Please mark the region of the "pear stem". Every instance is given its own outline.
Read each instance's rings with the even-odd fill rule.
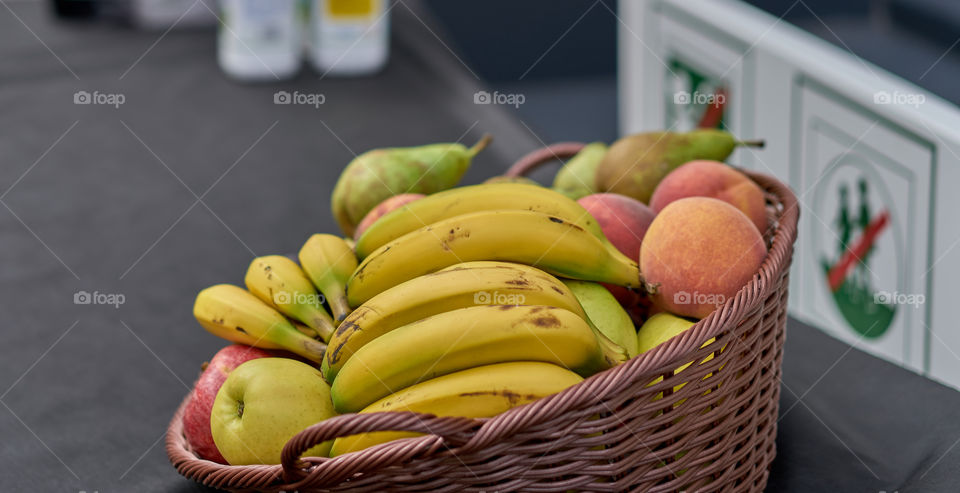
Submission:
[[[493,139],[492,135],[488,134],[484,134],[478,142],[472,146],[469,150],[471,156],[474,156],[486,148],[490,144]]]
[[[736,141],[736,145],[739,146],[749,147],[764,148],[765,146],[765,140],[761,139],[756,139],[752,140],[748,140]]]

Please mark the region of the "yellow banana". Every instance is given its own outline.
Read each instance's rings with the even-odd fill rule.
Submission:
[[[360,413],[369,413],[387,411],[408,411],[433,414],[439,416],[456,416],[476,418],[493,417],[510,409],[559,392],[582,381],[579,375],[553,364],[538,362],[509,362],[467,369],[425,381],[388,396],[363,409]],[[387,432],[366,433],[339,438],[335,440],[331,450],[332,457],[396,439],[417,436],[414,432]]]
[[[356,251],[359,258],[365,258],[378,248],[408,233],[442,220],[468,213],[492,210],[530,210],[561,218],[583,228],[606,244],[607,240],[595,219],[577,202],[553,190],[540,186],[518,183],[495,183],[461,187],[433,194],[405,205],[381,217],[361,235],[356,244]]]
[[[348,315],[350,311],[345,292],[346,282],[358,265],[356,257],[350,246],[340,237],[327,234],[314,234],[307,241],[300,250],[298,255],[301,268],[314,285],[324,296],[331,309],[336,320],[341,321]]]
[[[590,325],[579,316],[565,309],[540,305],[480,305],[442,313],[396,329],[375,339],[359,349],[338,373],[331,388],[332,401],[338,413],[356,412],[390,394],[423,381],[457,371],[485,365],[515,361],[536,361],[550,363],[569,369],[585,377],[609,368],[626,359],[625,351],[615,345],[604,346]]]
[[[459,262],[479,260],[499,260],[529,264],[563,277],[604,282],[629,287],[640,287],[640,276],[637,262],[608,246],[579,226],[564,219],[532,211],[498,210],[465,214],[440,221],[410,233],[380,247],[363,261],[348,282],[347,293],[351,306],[358,306],[378,293],[403,282]]]
[[[266,349],[285,349],[316,362],[321,362],[326,347],[323,343],[303,334],[288,320],[281,314],[247,291],[237,286],[226,284],[221,284],[206,288],[197,295],[194,307],[194,315],[200,324],[209,332],[230,341]]]
[[[570,310],[583,318],[587,318],[578,301],[566,286],[556,278],[534,267],[503,262],[479,261],[458,264],[432,274],[416,278],[384,291],[358,307],[342,322],[329,341],[329,350],[323,362],[322,371],[328,382],[333,382],[340,369],[358,349],[378,337],[394,329],[427,317],[459,308],[487,304],[530,304],[554,306]]]
[[[329,340],[334,328],[333,321],[322,305],[322,300],[311,282],[296,263],[286,256],[272,255],[254,258],[248,269],[245,278],[247,289],[263,302],[284,314],[303,323],[314,330],[325,341]]]

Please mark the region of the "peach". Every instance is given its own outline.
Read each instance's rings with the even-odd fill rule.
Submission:
[[[744,213],[753,223],[761,234],[767,230],[767,218],[764,195],[759,186],[742,173],[722,162],[705,160],[690,161],[679,167],[667,175],[656,188],[650,200],[650,207],[656,212],[663,210],[667,205],[681,198],[699,196],[716,198],[732,205]]]
[[[357,226],[354,236],[355,239],[359,239],[363,232],[373,224],[378,219],[384,215],[406,204],[425,197],[425,194],[413,193],[403,193],[387,198],[372,209],[366,214]]]
[[[703,318],[736,294],[757,272],[766,255],[765,243],[755,226],[739,209],[721,200],[707,197],[689,197],[670,202],[655,218],[647,232],[639,254],[641,275],[652,291],[652,302],[661,309],[686,317]]]

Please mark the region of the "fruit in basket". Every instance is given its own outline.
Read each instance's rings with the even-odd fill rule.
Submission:
[[[623,195],[612,193],[598,193],[579,198],[578,203],[584,207],[597,222],[606,237],[620,252],[629,257],[635,259],[639,258],[640,246],[648,228],[656,215],[651,208],[641,202]]]
[[[639,353],[643,353],[650,350],[663,343],[693,326],[696,322],[666,312],[662,312],[653,315],[637,330],[637,342]]]
[[[183,433],[190,447],[199,457],[223,464],[227,463],[214,443],[210,425],[211,410],[218,391],[228,376],[236,367],[245,362],[254,359],[271,357],[272,354],[262,349],[240,344],[233,344],[220,349],[204,367],[203,371],[194,386],[184,410],[183,419]]]
[[[301,248],[298,254],[300,265],[303,271],[312,283],[323,295],[333,314],[334,320],[341,321],[348,315],[351,310],[348,303],[345,290],[347,281],[359,264],[351,247],[344,239],[334,235],[324,234],[313,234]]]
[[[416,193],[402,193],[388,198],[379,204],[366,214],[360,222],[357,227],[353,237],[358,238],[375,222],[381,217],[392,211],[401,207],[406,204],[425,197],[427,195]]]
[[[479,260],[497,260],[530,264],[556,275],[575,279],[601,281],[626,287],[639,287],[640,280],[636,261],[626,257],[611,245],[603,242],[573,222],[537,212],[516,210],[498,210],[466,214],[437,222],[401,237],[381,247],[365,258],[348,282],[347,293],[351,306],[357,306],[383,291],[400,283],[460,262]]]
[[[334,329],[335,325],[331,317],[323,306],[323,300],[309,279],[294,261],[284,256],[273,255],[254,258],[250,263],[244,280],[248,290],[269,306],[315,330],[321,339],[328,340]]]
[[[511,362],[478,367],[460,371],[428,380],[394,393],[364,408],[360,413],[369,413],[387,411],[408,411],[433,414],[439,416],[455,416],[476,418],[493,417],[510,409],[559,392],[582,381],[582,377],[573,372],[549,363],[533,362]],[[338,438],[334,441],[330,455],[335,456],[355,451],[396,439],[417,436],[417,433],[385,431],[368,433]]]
[[[721,200],[705,197],[689,197],[670,203],[656,217],[648,230],[641,247],[640,258],[641,270],[649,289],[653,290],[652,301],[661,308],[681,316],[699,319],[705,317],[736,294],[757,272],[767,252],[763,239],[751,221],[740,210]]]
[[[358,239],[356,247],[357,256],[362,259],[368,256],[378,248],[405,235],[437,222],[465,214],[497,210],[517,210],[534,211],[564,219],[583,228],[603,242],[607,242],[599,224],[575,201],[557,192],[540,186],[515,183],[496,183],[461,187],[435,194],[410,204],[385,216]]]
[[[206,288],[197,295],[193,311],[196,319],[209,332],[230,341],[266,349],[285,349],[312,361],[318,362],[322,361],[326,345],[302,333],[280,313],[247,291],[234,285],[222,284]]]
[[[394,329],[437,314],[461,308],[487,304],[547,305],[562,308],[575,313],[582,318],[587,317],[577,299],[564,284],[550,274],[526,265],[491,261],[477,261],[457,264],[432,274],[421,276],[388,289],[359,306],[343,321],[331,339],[321,368],[328,382],[333,382],[341,368],[361,347]]]
[[[737,146],[762,146],[763,142],[753,141],[738,141],[730,134],[724,131],[713,129],[699,129],[684,133],[664,131],[634,134],[623,137],[612,144],[597,169],[596,179],[598,188],[602,191],[618,193],[631,197],[648,204],[654,190],[660,181],[675,168],[689,161],[704,159],[723,161],[730,155]]]
[[[597,283],[587,281],[563,280],[564,284],[568,287],[578,300],[583,308],[589,321],[601,333],[627,352],[628,357],[632,357],[638,354],[636,343],[636,329],[630,316],[611,293],[603,286]]]
[[[575,200],[594,193],[598,191],[596,184],[596,171],[600,162],[607,151],[607,145],[602,142],[594,142],[587,145],[561,167],[555,177],[552,185],[553,189]]]
[[[650,207],[655,211],[660,211],[668,204],[681,198],[697,196],[712,197],[727,202],[742,211],[754,224],[762,234],[767,230],[767,215],[764,194],[760,187],[744,174],[730,166],[718,161],[699,160],[684,164],[666,176],[656,188],[650,202]]]
[[[667,312],[662,312],[652,315],[641,327],[637,333],[638,346],[641,354],[651,350],[694,326],[695,322]],[[677,375],[690,366],[692,362],[682,365],[673,372]],[[686,383],[680,383],[673,387],[673,392],[679,391]],[[712,352],[700,362],[710,361],[713,357]],[[700,347],[704,347],[714,342],[712,337]],[[653,381],[653,383],[661,381],[662,377]],[[713,374],[708,374],[702,378],[708,378]],[[662,398],[661,394],[655,398]]]
[[[302,362],[284,358],[261,358],[243,363],[231,372],[217,394],[211,416],[211,430],[217,448],[230,465],[279,464],[283,447],[290,438],[307,427],[336,415],[330,397],[330,390],[319,371]],[[327,456],[332,442],[328,441],[311,448],[303,456]]]
[[[485,136],[470,149],[458,143],[445,143],[403,148],[376,149],[363,153],[348,164],[341,174],[334,188],[331,199],[331,208],[334,216],[344,234],[352,237],[358,224],[369,211],[384,200],[400,193],[415,193],[430,194],[451,188],[457,184],[470,165],[472,158],[489,144],[491,137]]]
[[[479,366],[516,361],[536,361],[555,364],[585,376],[610,368],[628,358],[625,349],[598,333],[580,316],[565,309],[539,305],[480,305],[446,312],[397,328],[373,340],[359,349],[337,374],[331,389],[335,409],[339,412],[357,412],[381,398],[428,379]],[[628,319],[631,347],[635,347],[636,339],[632,324]],[[620,308],[610,296],[610,302]]]

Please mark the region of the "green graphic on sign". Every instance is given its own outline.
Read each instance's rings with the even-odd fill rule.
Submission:
[[[896,312],[896,307],[882,302],[872,284],[870,262],[878,237],[888,226],[890,219],[889,211],[884,210],[874,215],[871,210],[869,197],[870,191],[869,182],[861,175],[856,181],[857,207],[855,211],[850,210],[850,183],[842,180],[838,186],[838,209],[834,223],[834,230],[836,234],[836,254],[831,258],[822,255],[820,261],[826,280],[838,309],[854,331],[867,338],[878,338],[887,331]]]
[[[667,63],[670,69],[667,73],[666,89],[666,123],[668,127],[683,131],[699,128],[726,128],[725,110],[729,105],[729,96],[726,83],[718,78],[712,77],[683,62],[673,58]]]

